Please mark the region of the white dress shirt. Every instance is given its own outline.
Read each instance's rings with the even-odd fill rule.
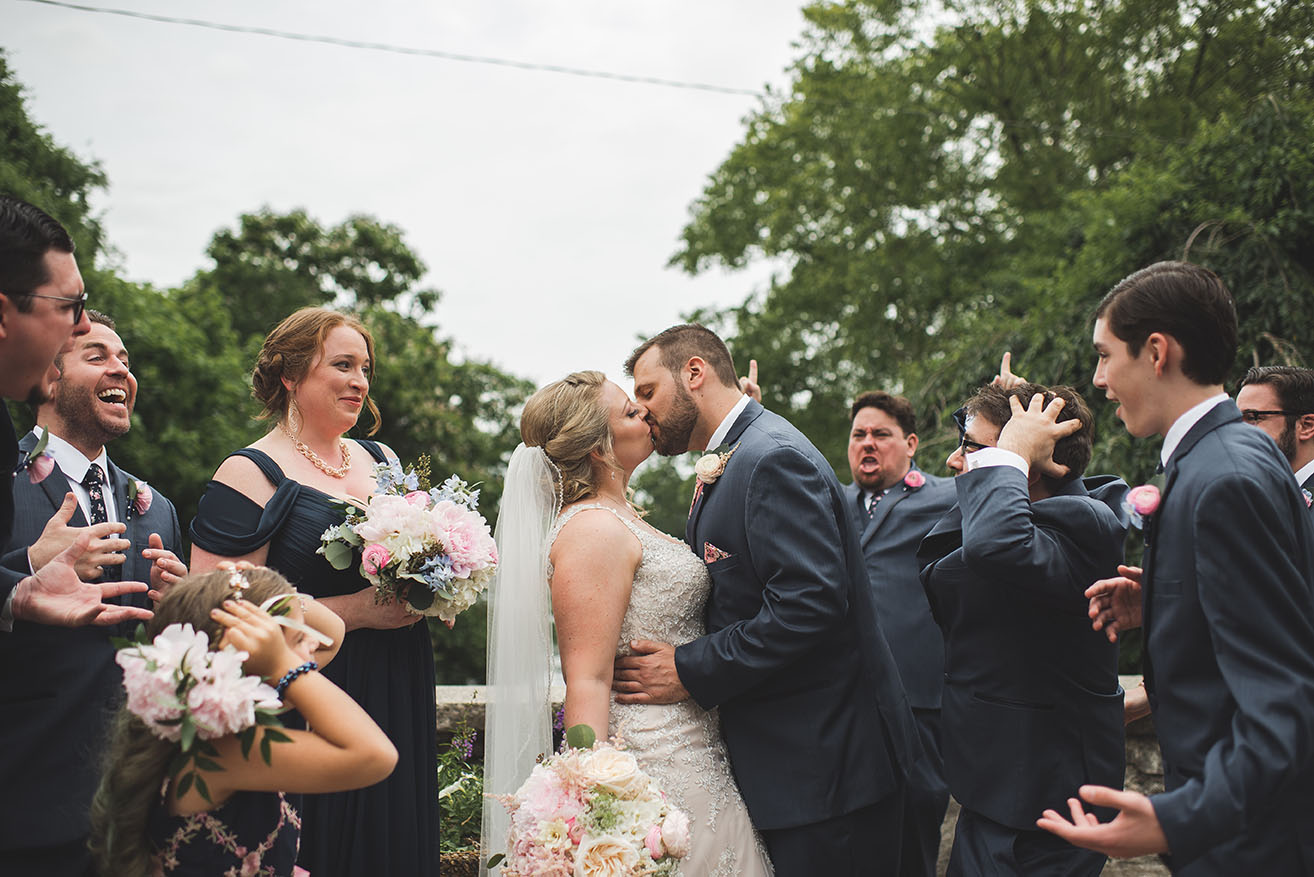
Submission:
[[[741,395],[738,401],[731,409],[714,432],[706,446],[705,450],[711,450],[721,445],[724,441],[734,423],[749,402],[749,396]]]

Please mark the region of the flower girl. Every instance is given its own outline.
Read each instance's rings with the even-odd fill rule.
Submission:
[[[106,756],[105,771],[93,803],[91,845],[98,873],[106,877],[153,875],[293,875],[301,821],[284,793],[319,793],[363,787],[384,779],[396,765],[396,751],[386,735],[348,695],[314,670],[333,657],[345,629],[336,614],[297,593],[281,575],[267,568],[240,564],[188,577],[171,588],[159,603],[143,644],[125,642],[116,659],[123,668],[127,701],[118,714]],[[299,712],[311,730],[284,729],[274,715],[281,702]]]

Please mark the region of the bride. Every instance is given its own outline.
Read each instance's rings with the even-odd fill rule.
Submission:
[[[497,528],[501,563],[498,580],[490,589],[489,671],[485,790],[491,794],[513,793],[528,775],[536,757],[549,751],[550,614],[555,619],[565,686],[565,725],[590,724],[600,740],[616,733],[673,802],[690,816],[693,849],[680,863],[684,875],[770,875],[771,865],[752,827],[730,769],[715,711],[705,711],[690,700],[672,705],[620,705],[611,695],[613,662],[636,638],[682,644],[704,634],[703,608],[711,581],[703,564],[686,545],[646,525],[627,498],[630,475],[654,450],[644,410],[599,371],[576,372],[539,390],[527,403],[521,421],[522,441],[510,461]],[[496,801],[485,799],[483,859],[505,848],[508,817]]]

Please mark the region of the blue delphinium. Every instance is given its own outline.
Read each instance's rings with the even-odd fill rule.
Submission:
[[[466,483],[456,475],[452,475],[440,485],[430,489],[429,494],[435,504],[446,500],[466,507],[472,510],[476,510],[480,489],[471,489]]]

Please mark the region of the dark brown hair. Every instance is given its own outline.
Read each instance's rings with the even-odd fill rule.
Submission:
[[[1224,282],[1211,271],[1191,263],[1166,261],[1153,264],[1126,277],[1108,292],[1097,308],[1096,319],[1104,318],[1112,334],[1125,343],[1132,356],[1137,356],[1150,334],[1160,332],[1175,338],[1185,351],[1181,367],[1184,375],[1198,384],[1208,386],[1223,383],[1236,355],[1238,340],[1237,320],[1234,301]]]
[[[29,312],[33,305],[32,292],[51,280],[44,261],[46,253],[52,250],[70,254],[74,253],[74,242],[63,226],[47,213],[31,204],[9,195],[0,195],[0,292],[9,297],[20,312]]]
[[[1056,419],[1061,422],[1077,418],[1083,426],[1077,432],[1058,440],[1053,453],[1054,462],[1068,467],[1068,474],[1059,483],[1081,477],[1090,461],[1093,447],[1093,416],[1081,395],[1073,388],[1066,386],[1047,387],[1033,383],[1023,383],[1007,390],[992,384],[981,387],[965,404],[969,416],[979,416],[1001,428],[1011,419],[1012,411],[1009,399],[1016,396],[1025,408],[1036,394],[1042,394],[1046,406],[1056,397],[1063,398],[1065,405]]]
[[[738,379],[731,355],[723,340],[709,329],[697,324],[682,324],[668,328],[637,347],[624,364],[625,373],[632,377],[635,364],[651,347],[658,347],[661,365],[678,378],[683,368],[691,358],[697,356],[706,361],[723,385],[738,388]]]
[[[263,406],[259,417],[282,419],[287,416],[291,398],[283,382],[284,377],[295,384],[304,378],[323,351],[325,340],[330,332],[342,325],[359,332],[366,342],[371,377],[378,370],[372,334],[356,317],[323,308],[307,307],[295,312],[280,322],[266,337],[252,373],[252,394]],[[366,434],[373,435],[382,423],[377,406],[367,392],[365,405],[374,422]]]
[[[1263,366],[1249,368],[1240,385],[1241,388],[1252,384],[1273,386],[1282,409],[1287,411],[1296,412],[1296,415],[1314,413],[1314,370],[1290,366]],[[1293,415],[1288,415],[1289,422],[1293,419]]]
[[[906,437],[916,432],[916,419],[914,410],[910,402],[902,396],[896,396],[883,391],[867,391],[858,396],[852,404],[850,412],[850,422],[854,419],[863,408],[872,407],[883,411],[896,421]]]

